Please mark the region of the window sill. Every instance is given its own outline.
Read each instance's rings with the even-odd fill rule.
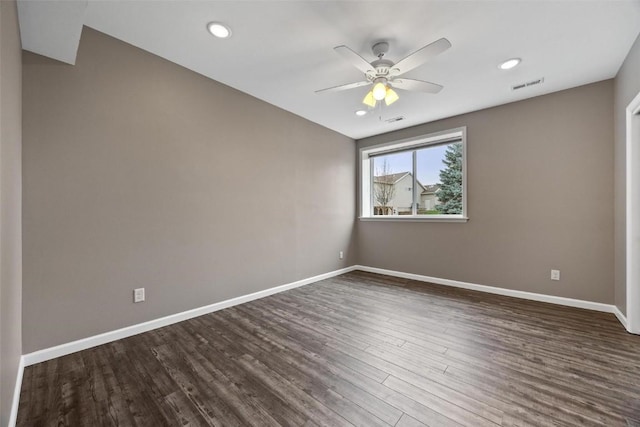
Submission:
[[[468,221],[469,217],[454,215],[422,215],[418,216],[406,215],[396,215],[392,216],[387,216],[359,217],[358,219],[362,221],[385,222],[454,222],[463,223]]]

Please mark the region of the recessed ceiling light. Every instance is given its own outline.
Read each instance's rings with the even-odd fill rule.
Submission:
[[[227,38],[231,36],[231,32],[230,28],[223,24],[218,22],[210,22],[207,26],[208,31],[214,36],[218,38]]]
[[[359,110],[355,111],[355,113],[357,116],[363,116],[367,114],[367,111],[365,110]]]
[[[499,69],[506,70],[511,69],[518,65],[521,61],[521,59],[519,58],[513,58],[505,61],[499,65]]]

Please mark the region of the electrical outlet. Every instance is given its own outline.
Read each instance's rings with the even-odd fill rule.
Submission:
[[[339,259],[343,259],[344,258],[344,254],[343,251],[339,251]]]
[[[560,270],[551,270],[551,280],[560,280]]]
[[[145,289],[143,288],[136,288],[138,289],[134,289],[134,303],[144,302],[145,300]]]

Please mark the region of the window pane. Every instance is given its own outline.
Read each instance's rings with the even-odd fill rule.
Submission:
[[[462,172],[462,142],[423,148],[416,151],[416,172],[418,180],[416,195],[417,215],[437,215],[462,214],[462,185],[463,181]]]
[[[361,163],[360,202],[362,219],[385,216],[384,220],[409,219],[418,217],[427,221],[443,221],[466,222],[466,195],[464,188],[466,179],[464,175],[465,163],[466,131],[464,127],[448,131],[425,135],[410,139],[394,141],[359,150]]]
[[[373,190],[372,199],[373,215],[412,215],[413,184],[412,165],[413,161],[411,152],[401,152],[372,158],[373,181],[372,186]]]

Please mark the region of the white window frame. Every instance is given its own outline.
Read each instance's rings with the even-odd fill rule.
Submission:
[[[360,162],[359,184],[360,196],[360,214],[359,219],[363,221],[391,221],[446,222],[468,222],[467,209],[467,159],[466,126],[452,129],[411,138],[360,148],[358,158]],[[373,183],[372,166],[372,156],[396,152],[415,150],[434,145],[440,145],[458,138],[462,144],[462,166],[463,180],[462,210],[462,214],[432,215],[373,215],[373,195],[372,191]],[[413,164],[413,194],[417,187],[415,174],[416,160],[414,153]],[[416,198],[414,193],[412,198],[414,206]],[[415,212],[415,205],[412,210]]]

